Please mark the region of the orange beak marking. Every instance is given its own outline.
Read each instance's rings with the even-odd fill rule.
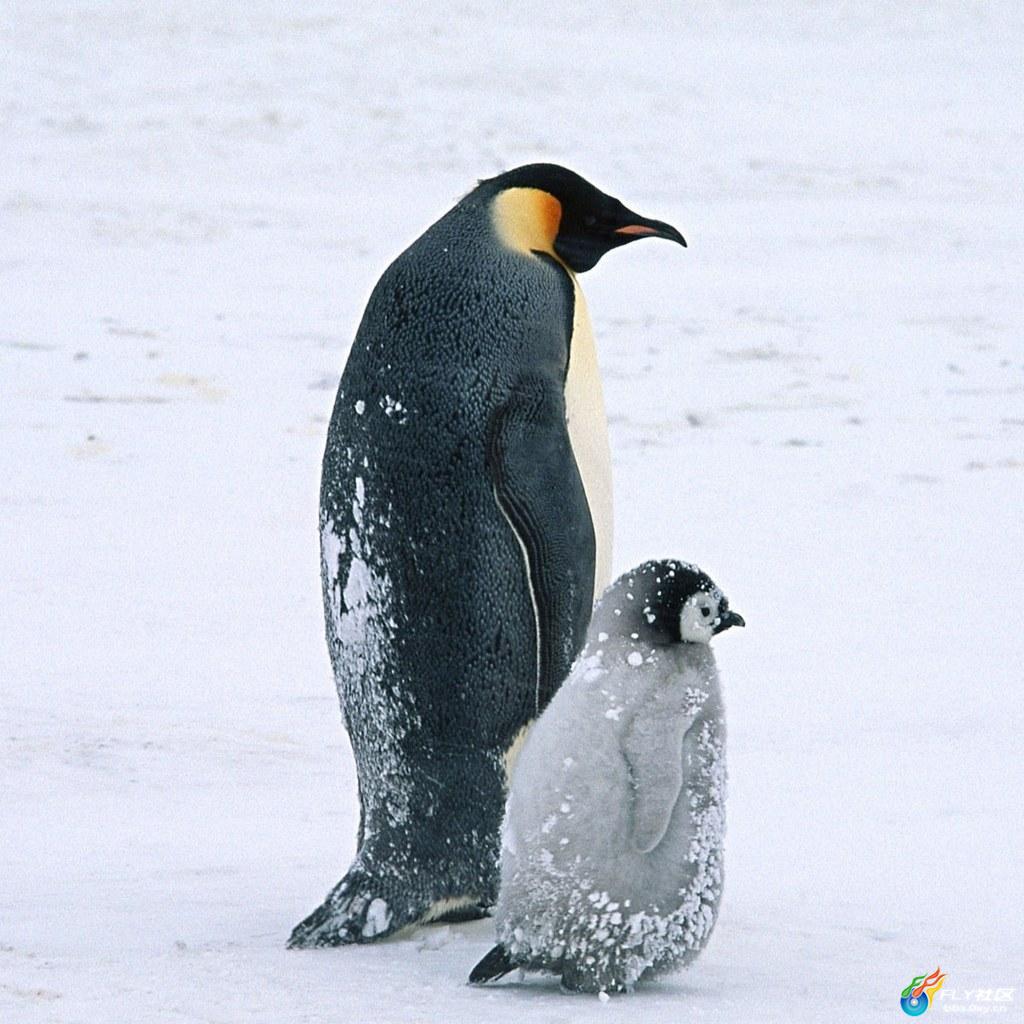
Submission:
[[[614,233],[619,235],[638,236],[656,234],[659,232],[655,229],[644,225],[628,225],[615,229]]]

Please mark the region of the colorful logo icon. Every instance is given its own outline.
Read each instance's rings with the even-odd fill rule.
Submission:
[[[931,975],[915,977],[912,981],[903,991],[901,995],[900,1005],[904,1012],[911,1016],[920,1016],[926,1012],[935,993],[940,990],[947,975],[938,967]]]

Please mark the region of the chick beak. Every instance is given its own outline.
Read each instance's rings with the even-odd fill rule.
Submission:
[[[717,634],[725,630],[734,626],[745,627],[745,621],[742,616],[733,611],[725,611],[720,616],[717,624],[713,630],[713,634]]]
[[[627,223],[615,229],[614,234],[623,238],[624,241],[631,241],[637,238],[646,237],[657,237],[676,242],[685,248],[688,244],[682,234],[674,227],[664,222],[644,218],[629,212]]]

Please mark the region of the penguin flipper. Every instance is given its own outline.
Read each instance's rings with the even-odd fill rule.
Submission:
[[[682,790],[683,776],[681,753],[684,737],[694,721],[693,715],[673,714],[655,701],[646,703],[627,721],[621,734],[620,746],[631,776],[632,810],[631,841],[639,853],[651,852],[663,839]]]
[[[468,979],[470,984],[483,984],[503,977],[518,966],[511,959],[505,947],[500,944],[492,948],[479,962],[472,970]]]
[[[564,679],[583,644],[592,609],[596,546],[594,524],[567,428],[565,398],[559,384],[541,376],[527,376],[518,381],[507,402],[493,412],[488,436],[487,463],[497,501],[525,553],[530,587],[536,618],[538,648],[536,712],[540,713]]]

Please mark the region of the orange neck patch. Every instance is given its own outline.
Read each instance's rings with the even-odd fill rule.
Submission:
[[[535,249],[554,255],[554,242],[559,230],[562,211],[561,203],[547,191],[531,188],[510,188],[499,193],[492,202],[491,211],[495,229],[502,242],[510,248],[528,254]]]

